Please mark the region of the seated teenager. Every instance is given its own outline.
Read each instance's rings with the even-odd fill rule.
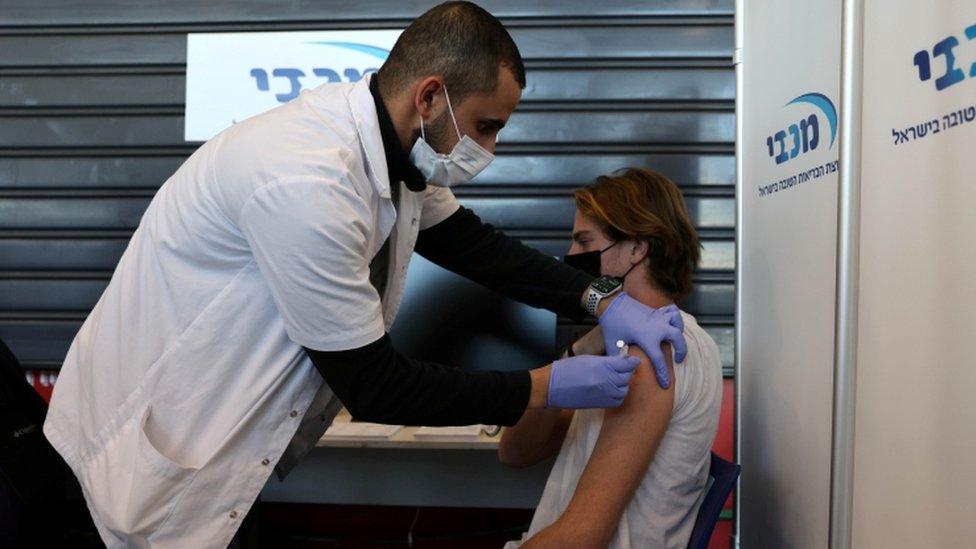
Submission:
[[[721,404],[721,366],[717,345],[692,316],[682,311],[688,353],[683,363],[674,366],[670,346],[661,346],[668,360],[669,385],[665,390],[658,384],[645,351],[633,346],[628,351],[642,361],[631,381],[625,402],[617,409],[568,410],[548,409],[527,411],[518,424],[504,431],[499,450],[500,461],[512,467],[529,466],[559,452],[528,531],[519,542],[510,542],[505,548],[685,548],[706,489],[712,442],[716,434]],[[649,170],[631,169],[597,179],[595,184],[576,191],[573,242],[566,259],[597,274],[623,278],[623,292],[654,309],[669,306],[692,291],[692,276],[700,256],[700,244],[679,189],[665,176]],[[566,349],[570,354],[603,354],[606,349],[598,327]]]

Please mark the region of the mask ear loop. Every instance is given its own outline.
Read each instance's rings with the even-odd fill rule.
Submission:
[[[626,278],[641,262],[637,262],[630,267],[623,275],[619,277],[615,277],[622,281],[624,281]],[[600,255],[601,254],[620,243],[622,241],[615,241],[614,243],[599,251]],[[637,248],[640,244],[635,244],[634,248],[632,249],[632,253],[636,252]]]
[[[631,272],[646,259],[646,255],[642,260],[632,265],[630,269],[619,279],[625,280],[627,275]],[[635,254],[640,244],[635,244],[631,252]]]
[[[451,102],[446,85],[445,83],[444,87],[445,95],[447,101],[453,124],[456,130],[460,142],[462,138],[459,130],[453,110]]]
[[[448,104],[449,110],[452,120],[454,126],[460,142],[462,138],[453,111],[452,105],[449,96],[446,85],[444,85],[445,96]],[[421,138],[426,141],[424,122],[423,116],[420,116],[421,128]]]

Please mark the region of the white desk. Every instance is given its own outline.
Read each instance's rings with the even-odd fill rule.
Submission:
[[[411,449],[446,450],[486,450],[497,451],[500,435],[492,437],[482,433],[475,439],[454,441],[436,440],[414,437],[419,427],[403,427],[397,433],[385,440],[367,439],[356,437],[342,437],[326,434],[315,446],[320,447],[343,448]],[[347,423],[351,421],[351,417],[344,407],[332,423]]]
[[[261,495],[264,501],[309,503],[376,505],[481,507],[486,508],[534,508],[538,502],[554,458],[524,469],[513,469],[500,465],[496,454],[499,438],[481,434],[477,439],[458,442],[418,439],[413,436],[418,428],[404,427],[390,438],[383,440],[324,436],[310,453],[282,483],[272,474]],[[335,422],[350,421],[349,414],[344,410],[336,417]]]

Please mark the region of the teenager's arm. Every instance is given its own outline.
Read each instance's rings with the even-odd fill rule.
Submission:
[[[612,538],[622,515],[650,465],[670,421],[674,399],[674,383],[667,389],[662,389],[656,381],[647,355],[635,346],[630,346],[630,354],[640,357],[641,363],[631,381],[628,396],[619,408],[606,410],[600,435],[567,509],[557,521],[539,532],[522,545],[522,549],[571,547],[604,548]],[[667,359],[669,372],[674,380],[670,349],[666,344],[661,346]]]

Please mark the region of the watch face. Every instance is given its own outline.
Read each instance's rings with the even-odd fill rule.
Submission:
[[[622,284],[620,280],[616,278],[607,276],[597,278],[592,284],[592,288],[601,294],[605,294],[613,291],[619,287]]]

